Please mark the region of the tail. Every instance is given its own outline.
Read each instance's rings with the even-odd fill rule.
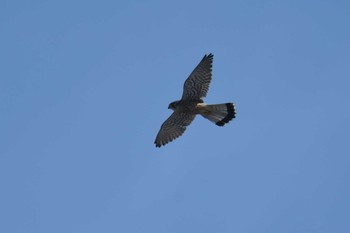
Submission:
[[[234,118],[235,118],[236,112],[235,105],[232,103],[223,103],[225,104],[220,104],[206,105],[202,107],[204,107],[201,112],[201,115],[214,123],[219,126],[223,126]]]

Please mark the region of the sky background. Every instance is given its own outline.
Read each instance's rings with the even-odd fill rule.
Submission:
[[[279,1],[275,0],[191,1],[114,1],[110,0],[90,1],[20,1],[0,0],[0,233],[93,233],[97,232],[148,233],[238,232],[301,233],[350,232],[350,26],[350,1],[302,0]],[[224,127],[218,127],[199,115],[183,136],[162,148],[156,148],[153,143],[161,124],[172,112],[166,108],[169,103],[180,98],[184,81],[205,54],[214,53],[213,80],[206,101],[210,103],[236,102],[237,118]]]

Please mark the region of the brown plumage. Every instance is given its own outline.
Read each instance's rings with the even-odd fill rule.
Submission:
[[[223,126],[237,116],[234,103],[214,104],[206,104],[203,100],[207,95],[212,77],[212,72],[213,54],[203,56],[203,58],[184,83],[183,94],[181,100],[170,103],[168,108],[174,111],[172,115],[163,123],[157,135],[155,142],[156,147],[160,147],[168,143],[181,136],[185,131],[187,126],[191,124],[197,114],[199,114],[219,126]]]

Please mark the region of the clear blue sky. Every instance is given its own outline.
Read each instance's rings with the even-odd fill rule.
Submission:
[[[116,233],[207,233],[257,232],[280,233],[350,233],[350,13],[350,2],[329,0],[298,1],[248,0],[226,1],[114,1],[110,0],[92,1],[19,1],[1,0],[0,8],[0,232],[9,233]],[[181,97],[183,83],[205,53],[214,53],[213,81],[206,101],[210,103],[235,102],[238,110],[236,119],[222,129],[199,116],[182,137],[162,148],[156,148],[153,143],[161,124],[172,112],[166,108],[169,103]]]

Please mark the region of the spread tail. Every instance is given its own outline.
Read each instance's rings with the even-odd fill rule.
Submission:
[[[232,103],[226,103],[222,104],[205,105],[201,112],[201,115],[207,119],[213,122],[217,125],[219,126],[223,126],[234,118],[235,118],[236,112],[235,105]]]

